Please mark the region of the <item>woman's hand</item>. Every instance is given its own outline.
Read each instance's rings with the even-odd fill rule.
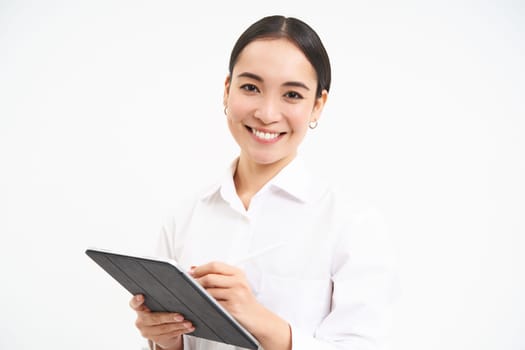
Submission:
[[[289,324],[258,302],[253,293],[243,271],[238,268],[224,263],[216,262],[211,262],[191,269],[190,274],[243,326],[258,339],[264,349],[281,349],[286,350],[291,349],[291,332]]]
[[[141,295],[135,295],[130,301],[130,306],[137,314],[136,325],[143,337],[153,342],[163,349],[167,349],[182,350],[182,334],[193,332],[194,328],[190,321],[185,320],[183,316],[177,313],[157,312],[151,312],[144,304],[144,297]]]
[[[190,273],[206,290],[242,324],[248,328],[254,315],[257,315],[261,305],[257,301],[245,276],[243,271],[236,267],[220,262],[211,262],[191,269]]]

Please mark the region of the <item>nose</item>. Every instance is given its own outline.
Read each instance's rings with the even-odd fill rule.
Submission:
[[[268,96],[268,97],[262,99],[256,109],[254,115],[254,117],[260,120],[264,125],[275,123],[281,119],[281,112],[279,106],[279,100]]]

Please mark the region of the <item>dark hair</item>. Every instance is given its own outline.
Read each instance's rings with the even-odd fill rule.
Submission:
[[[269,38],[286,38],[296,45],[303,53],[312,65],[317,75],[318,84],[316,94],[319,98],[323,90],[329,91],[331,80],[331,68],[329,58],[324,46],[320,38],[314,30],[306,23],[296,18],[275,15],[264,17],[248,27],[239,37],[232,50],[229,63],[229,72],[231,76],[239,55],[248,44],[258,39]]]

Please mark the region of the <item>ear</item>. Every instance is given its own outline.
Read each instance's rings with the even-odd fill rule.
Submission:
[[[310,120],[310,122],[318,121],[320,119],[322,111],[325,105],[328,98],[328,94],[327,90],[323,90],[320,97],[318,97],[315,101]]]
[[[226,107],[227,107],[227,103],[231,81],[230,75],[228,75],[225,80],[224,85],[223,102],[223,106]]]

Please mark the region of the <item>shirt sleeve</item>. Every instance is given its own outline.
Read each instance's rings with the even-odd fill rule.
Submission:
[[[389,350],[394,301],[398,298],[399,286],[395,258],[386,226],[382,217],[376,210],[370,209],[349,216],[352,218],[339,229],[339,237],[335,246],[332,267],[332,280],[333,286],[331,308],[329,313],[317,328],[314,335],[304,333],[292,324],[292,350],[308,349]]]

